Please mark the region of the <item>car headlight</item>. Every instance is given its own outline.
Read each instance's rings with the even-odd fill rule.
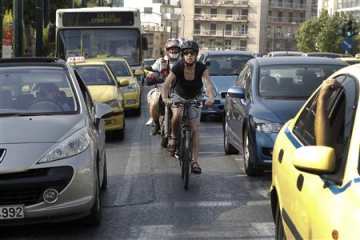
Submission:
[[[104,103],[108,104],[110,107],[114,108],[117,108],[121,106],[120,102],[116,99],[114,99]]]
[[[84,151],[89,147],[90,143],[90,137],[87,130],[83,128],[64,140],[60,143],[56,144],[38,163],[45,163],[54,161],[70,157],[78,154]]]
[[[136,83],[132,83],[127,86],[122,88],[123,91],[125,92],[129,92],[136,91],[137,87],[137,84]]]
[[[256,125],[256,130],[261,132],[268,133],[278,133],[280,130],[282,126],[280,123],[275,123],[264,120],[256,119],[254,117],[255,127]]]

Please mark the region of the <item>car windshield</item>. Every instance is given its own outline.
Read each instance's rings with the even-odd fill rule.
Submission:
[[[128,66],[127,66],[125,62],[121,61],[106,61],[106,62],[110,68],[113,73],[116,77],[131,76],[130,70]]]
[[[74,92],[69,80],[65,72],[64,68],[58,67],[0,67],[0,116],[9,115],[31,115],[56,114],[73,113],[77,111],[77,107]]]
[[[310,64],[306,65],[280,65],[264,66],[260,68],[258,89],[260,97],[269,98],[308,98],[311,94],[321,83],[324,80],[337,70],[343,67],[342,65],[319,65]]]
[[[209,56],[207,60],[207,61],[209,65],[208,70],[209,68],[209,74],[213,76],[237,75],[240,73],[247,61],[253,57],[249,55],[215,55],[213,56]]]
[[[81,78],[86,84],[87,85],[115,85],[115,83],[111,78],[105,68],[105,66],[76,66],[75,68],[79,74]]]

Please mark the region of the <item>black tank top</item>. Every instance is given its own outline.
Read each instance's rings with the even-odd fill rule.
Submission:
[[[200,62],[196,62],[195,69],[195,79],[191,80],[186,80],[184,76],[184,70],[185,66],[183,61],[179,61],[176,65],[173,66],[172,71],[175,75],[176,77],[176,81],[174,87],[175,93],[181,97],[185,99],[190,99],[194,98],[202,93],[203,82],[202,81],[202,76],[204,72],[206,69],[206,65],[205,65]]]

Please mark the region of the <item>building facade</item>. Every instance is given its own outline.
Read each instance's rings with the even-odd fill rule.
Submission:
[[[318,7],[318,15],[320,15],[320,14],[323,9],[327,10],[330,15],[332,15],[336,12],[343,12],[351,14],[355,19],[360,19],[360,0],[319,0]]]
[[[182,0],[181,4],[182,12],[180,24],[181,33],[184,38],[197,40],[203,49],[229,49],[246,50],[258,53],[265,53],[270,51],[283,50],[295,50],[296,46],[294,37],[299,24],[311,17],[317,15],[317,0]]]

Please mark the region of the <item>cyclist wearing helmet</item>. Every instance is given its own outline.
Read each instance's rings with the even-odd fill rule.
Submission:
[[[211,106],[214,102],[213,89],[213,85],[209,78],[209,73],[205,65],[197,61],[197,57],[199,50],[198,44],[194,41],[185,41],[181,46],[181,50],[182,60],[177,63],[171,70],[163,85],[162,96],[169,96],[171,88],[174,88],[173,98],[195,99],[202,95],[203,83],[205,84],[208,98],[205,103],[207,106]],[[191,114],[191,126],[193,135],[192,138],[192,155],[191,171],[196,174],[201,174],[201,169],[198,160],[199,138],[199,127],[201,110],[197,107],[193,107]],[[175,152],[176,140],[176,130],[179,126],[179,121],[183,110],[173,105],[172,108],[171,133],[171,137],[169,141],[168,148],[173,156]],[[170,99],[164,97],[164,102],[171,103]]]
[[[153,129],[152,134],[154,135],[159,133],[160,128],[159,117],[160,113],[159,108],[161,108],[161,94],[159,89],[156,83],[163,82],[176,62],[179,60],[180,56],[179,51],[180,53],[180,45],[178,39],[168,39],[165,45],[165,56],[158,59],[155,62],[152,66],[152,69],[154,72],[149,73],[146,78],[147,80],[147,84],[151,85],[155,84],[155,88],[149,91],[147,98],[150,116],[150,118],[145,125],[153,125]]]

